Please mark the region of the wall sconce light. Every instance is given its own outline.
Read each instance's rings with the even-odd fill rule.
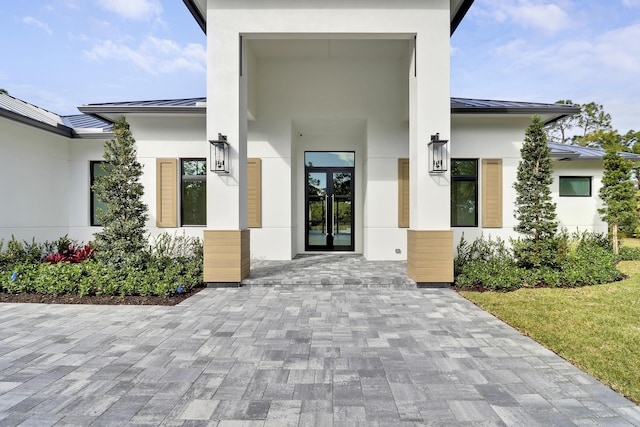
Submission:
[[[217,140],[210,140],[210,171],[217,173],[229,173],[229,145],[227,141],[227,136],[220,133],[219,132]]]
[[[447,171],[447,149],[446,147],[448,140],[441,140],[438,132],[434,135],[431,135],[431,140],[428,144],[428,153],[429,173],[443,173]]]

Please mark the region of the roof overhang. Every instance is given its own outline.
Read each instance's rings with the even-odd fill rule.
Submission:
[[[523,102],[481,100],[461,98],[451,98],[451,113],[455,115],[507,115],[512,116],[517,115],[530,117],[536,114],[539,115],[545,124],[550,124],[567,116],[573,115],[580,112],[580,108],[572,105],[558,104],[550,104]]]
[[[55,126],[43,122],[38,120],[33,119],[24,115],[0,108],[0,117],[4,117],[17,122],[24,124],[53,133],[70,138],[74,136],[73,129],[62,124],[58,124]]]
[[[183,0],[187,8],[194,18],[196,22],[200,27],[205,35],[206,33],[206,18],[207,0]]]
[[[206,106],[129,106],[107,105],[85,105],[77,108],[83,113],[95,115],[109,121],[115,121],[120,115],[137,114],[161,114],[184,115],[206,115]]]
[[[453,35],[453,34],[461,22],[475,0],[450,0],[450,34]],[[206,34],[206,24],[207,0],[182,0],[191,14],[204,33]]]

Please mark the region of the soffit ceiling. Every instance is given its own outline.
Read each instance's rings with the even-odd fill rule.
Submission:
[[[401,39],[384,40],[374,39],[281,39],[277,40],[271,39],[258,39],[247,41],[257,59],[311,59],[344,58],[358,59],[362,58],[385,59],[395,59],[407,56],[411,48],[411,40]]]

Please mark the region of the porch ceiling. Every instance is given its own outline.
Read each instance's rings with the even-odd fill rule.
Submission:
[[[251,39],[248,43],[255,56],[260,59],[311,59],[334,58],[358,58],[395,59],[405,57],[411,50],[411,40],[403,39]]]

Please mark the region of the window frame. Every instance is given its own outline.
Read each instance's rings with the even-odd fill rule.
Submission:
[[[589,198],[593,196],[593,176],[573,175],[564,175],[558,177],[558,193],[559,197],[576,197]],[[580,194],[562,194],[562,188],[561,181],[567,178],[573,178],[573,179],[577,178],[588,179],[589,185],[589,190],[588,195]]]
[[[188,157],[188,158],[179,158],[180,166],[180,223],[179,221],[180,227],[206,227],[206,215],[207,203],[206,198],[207,168],[207,159],[204,157]],[[185,198],[184,193],[184,181],[201,181],[205,183],[205,198],[204,202],[205,206],[205,224],[185,224],[184,203]],[[184,170],[184,164],[188,161],[203,161],[205,164],[205,173],[202,175],[185,175]]]
[[[90,207],[89,217],[90,226],[95,227],[102,227],[104,224],[98,222],[95,209],[96,208],[94,200],[95,198],[95,194],[93,188],[95,181],[96,175],[94,174],[94,170],[97,165],[109,164],[109,162],[102,160],[91,160],[90,163],[90,171],[89,169],[90,177],[90,185],[89,189]]]
[[[451,227],[470,228],[477,228],[479,225],[478,214],[479,208],[478,204],[479,196],[479,162],[477,158],[452,158],[450,161],[451,198],[449,203],[453,204],[453,198],[454,182],[475,182],[475,187],[474,202],[475,206],[474,213],[474,224],[472,225],[464,224],[466,225],[458,225],[454,224],[454,212],[451,208],[450,219],[450,223]],[[469,161],[475,163],[475,175],[454,175],[454,162],[458,161]]]

